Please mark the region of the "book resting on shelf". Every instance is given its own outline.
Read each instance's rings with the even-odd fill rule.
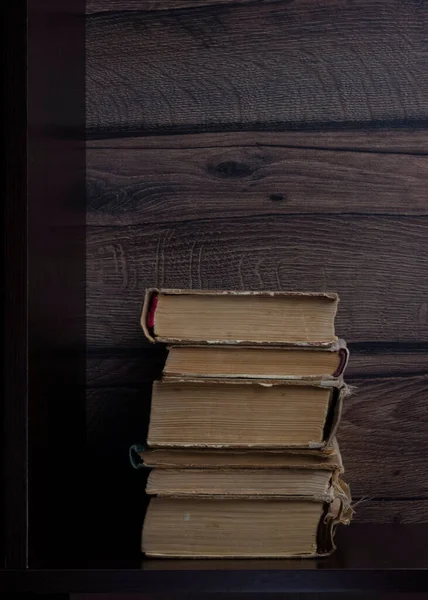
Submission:
[[[342,478],[344,469],[336,436],[344,400],[351,390],[342,379],[350,356],[346,343],[335,335],[335,319],[339,298],[337,294],[325,292],[262,292],[150,289],[146,292],[141,318],[142,326],[148,341],[168,344],[168,354],[161,379],[153,384],[149,426],[146,445],[130,447],[130,458],[134,468],[147,467],[151,469],[147,479],[146,492],[150,499],[142,531],[142,550],[149,556],[163,557],[272,558],[326,556],[334,550],[334,532],[337,524],[349,524],[353,513],[349,488]]]

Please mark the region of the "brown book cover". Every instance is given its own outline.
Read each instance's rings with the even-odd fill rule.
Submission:
[[[330,347],[338,341],[334,331],[334,321],[339,300],[337,293],[317,292],[179,290],[169,289],[150,289],[146,292],[141,319],[141,324],[147,338],[152,342],[158,341],[170,344],[195,344],[273,345],[282,346],[293,345],[315,347]]]
[[[303,449],[277,449],[257,450],[235,449],[218,449],[204,448],[200,449],[162,448],[149,448],[145,445],[135,444],[130,447],[129,455],[132,466],[137,469],[142,468],[171,469],[245,469],[261,468],[266,469],[299,469],[335,471],[343,472],[343,465],[339,447],[335,438],[327,451]]]
[[[281,348],[272,345],[264,346],[207,345],[170,345],[165,366],[163,372],[163,379],[171,377],[261,379],[301,379],[307,381],[339,381],[343,375],[349,359],[349,351],[344,340],[340,339],[330,347],[304,347],[296,346]]]
[[[146,489],[146,494],[166,497],[203,497],[207,496],[236,497],[277,497],[293,499],[305,499],[310,496],[313,500],[326,501],[332,501],[340,474],[344,468],[333,470],[309,468],[306,463],[304,467],[297,466],[284,468],[251,468],[239,469],[221,468],[215,469],[195,468],[185,469],[181,468],[161,469],[156,468],[151,470],[147,480]]]
[[[349,487],[339,478],[328,501],[311,498],[261,497],[226,497],[222,496],[200,497],[151,497],[145,518],[142,535],[142,551],[148,556],[168,558],[184,557],[193,558],[307,558],[326,556],[335,550],[334,535],[337,524],[349,524],[353,515]]]
[[[147,446],[162,448],[244,448],[251,449],[274,448],[292,448],[327,449],[332,446],[340,420],[344,397],[349,393],[349,388],[341,382],[340,387],[331,386],[331,382],[308,382],[297,380],[199,379],[168,378],[164,381],[154,383]]]

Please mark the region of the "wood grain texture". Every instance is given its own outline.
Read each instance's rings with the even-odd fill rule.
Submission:
[[[161,376],[168,350],[160,345],[155,345],[151,348],[144,348],[134,351],[130,351],[118,356],[116,349],[110,349],[102,353],[91,353],[87,356],[86,379],[87,385],[92,387],[103,386],[115,386],[119,385],[130,386],[140,385],[157,379]]]
[[[373,129],[346,130],[336,131],[332,130],[304,131],[239,131],[235,132],[184,134],[153,136],[98,138],[88,139],[86,145],[88,149],[103,149],[114,148],[155,150],[160,149],[164,150],[190,148],[212,149],[217,148],[269,146],[291,148],[326,149],[348,151],[361,151],[383,153],[419,154],[426,155],[428,151],[428,129],[400,129],[377,128]]]
[[[427,216],[428,88],[426,36],[428,4],[417,0],[298,1],[242,0],[88,0],[87,9],[87,99],[88,161],[87,330],[90,350],[87,371],[87,411],[88,459],[92,474],[88,511],[93,518],[93,537],[108,547],[105,522],[115,546],[138,548],[143,509],[144,474],[128,467],[128,445],[146,438],[152,380],[161,371],[166,352],[145,342],[139,322],[143,293],[147,286],[248,289],[334,290],[342,296],[336,331],[350,342],[352,355],[346,377],[358,390],[347,402],[339,435],[348,478],[355,499],[366,498],[356,508],[356,522],[415,523],[428,521],[427,420],[427,381],[428,297]]]
[[[428,451],[428,440],[426,434],[428,419],[427,397],[428,391],[428,376],[402,378],[351,380],[357,387],[357,393],[346,400],[343,417],[338,435],[346,471],[346,480],[350,482],[353,498],[397,498],[428,497],[428,465],[426,459]],[[150,408],[150,383],[140,387],[96,388],[88,389],[88,433],[89,445],[100,464],[107,463],[112,470],[126,467],[128,447],[133,443],[145,441]],[[428,511],[423,516],[428,517]]]
[[[169,11],[97,13],[87,16],[87,125],[89,132],[195,131],[311,127],[323,125],[425,122],[428,116],[427,96],[428,80],[424,40],[428,5],[417,0],[357,0],[351,3],[334,0],[322,3],[304,0],[299,2],[248,3]]]
[[[114,349],[110,349],[101,353],[90,353],[87,358],[87,386],[96,386],[139,385],[149,382],[160,377],[168,351],[159,344],[150,348],[132,349],[121,353]],[[351,383],[356,379],[367,378],[398,377],[420,375],[427,371],[428,357],[428,352],[423,350],[409,350],[397,349],[374,353],[367,349],[367,351],[354,351],[351,345],[351,357],[346,373],[346,379]]]
[[[194,8],[212,6],[214,5],[241,4],[252,2],[257,2],[276,1],[274,0],[87,0],[86,5],[86,14],[111,11],[162,11],[175,10],[185,8]]]
[[[356,386],[356,394],[346,399],[342,421],[339,428],[338,437],[347,475],[354,496],[359,497],[400,496],[404,497],[421,496],[428,497],[428,472],[426,462],[428,443],[426,432],[428,424],[428,374],[419,377],[393,378],[378,380],[352,380],[352,384]]]
[[[87,222],[91,225],[123,225],[185,221],[193,218],[204,219],[220,217],[249,217],[276,214],[314,213],[361,214],[428,214],[427,190],[428,186],[428,157],[393,154],[376,154],[360,152],[343,152],[258,146],[253,148],[236,146],[232,148],[108,150],[92,150],[87,153],[87,193],[88,205]]]
[[[428,354],[426,345],[422,344],[420,349],[390,348],[381,349],[377,352],[373,352],[371,348],[355,350],[351,347],[351,357],[346,371],[347,377],[352,378],[389,377],[400,376],[421,375],[427,371],[428,359]]]
[[[397,524],[424,523],[428,522],[428,499],[416,500],[404,499],[406,500],[363,501],[356,505],[355,509],[354,520],[357,523],[386,523]]]
[[[300,291],[337,291],[341,298],[335,331],[350,343],[387,340],[405,342],[428,340],[427,297],[428,256],[426,252],[428,219],[420,217],[329,217],[274,214],[265,218],[189,222],[184,224],[167,226],[87,227],[87,326],[88,344],[92,347],[143,347],[146,343],[139,322],[144,291],[148,287],[223,289],[262,289]]]

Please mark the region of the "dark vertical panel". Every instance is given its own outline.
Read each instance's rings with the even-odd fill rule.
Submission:
[[[6,187],[5,218],[5,281],[4,285],[5,311],[5,341],[4,356],[5,364],[3,417],[2,506],[3,521],[0,528],[4,565],[8,568],[24,567],[26,563],[26,516],[27,512],[26,497],[27,468],[26,459],[26,411],[27,389],[26,364],[26,225],[26,114],[25,91],[26,85],[26,12],[24,3],[7,3],[7,12],[5,77],[6,103],[5,159]]]
[[[29,4],[28,25],[28,123],[29,131],[28,166],[28,316],[29,372],[28,425],[29,511],[28,515],[29,565],[43,564],[82,552],[85,545],[83,540],[85,495],[84,459],[85,443],[84,365],[85,355],[85,221],[84,82],[84,2],[80,0],[31,0]]]
[[[146,440],[150,409],[151,383],[146,383],[135,390],[124,388],[104,388],[100,390],[89,389],[87,395],[87,424],[88,446],[87,460],[91,475],[88,486],[88,503],[87,510],[90,521],[90,526],[85,542],[91,557],[115,559],[136,558],[140,557],[141,533],[145,511],[149,499],[144,494],[148,470],[134,470],[129,461],[129,447],[140,440]]]

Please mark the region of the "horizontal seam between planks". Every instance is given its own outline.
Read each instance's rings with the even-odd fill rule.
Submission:
[[[339,147],[295,145],[289,145],[262,143],[247,144],[243,143],[230,145],[226,144],[217,146],[182,146],[178,147],[160,146],[94,146],[90,145],[86,147],[87,152],[94,150],[130,150],[134,151],[143,150],[176,150],[180,151],[189,150],[218,150],[236,148],[277,148],[301,150],[307,150],[325,152],[367,154],[390,155],[415,156],[428,156],[428,152],[423,152],[413,151],[405,152],[398,150],[387,150],[367,149],[355,147]],[[428,144],[428,135],[427,137],[427,146]]]
[[[207,126],[196,124],[169,126],[151,126],[146,129],[126,127],[119,128],[107,127],[87,127],[86,132],[86,141],[107,140],[152,137],[160,137],[168,135],[240,133],[256,132],[271,133],[289,133],[306,132],[317,133],[338,132],[355,133],[368,132],[383,133],[387,131],[410,131],[418,129],[422,131],[428,129],[428,118],[423,119],[412,119],[408,120],[402,119],[366,121],[320,121],[316,122],[300,121],[293,124],[287,121],[282,122],[248,123],[220,123]]]
[[[415,371],[403,372],[403,371],[384,373],[364,373],[362,370],[361,372],[357,370],[354,374],[345,374],[346,380],[352,380],[356,379],[360,380],[375,379],[402,379],[409,378],[422,377],[426,375],[426,370],[419,371]]]
[[[313,213],[309,212],[298,212],[294,213],[261,213],[252,215],[211,217],[201,219],[165,220],[155,220],[151,222],[146,221],[112,225],[106,224],[86,223],[86,228],[105,229],[122,229],[145,226],[175,226],[189,224],[198,224],[216,222],[231,222],[240,221],[244,222],[258,219],[277,218],[304,217],[357,217],[380,218],[413,219],[428,220],[428,214],[383,213],[338,212],[317,212]],[[87,215],[91,214],[92,210],[88,206]],[[99,214],[99,211],[93,210],[94,213]]]

